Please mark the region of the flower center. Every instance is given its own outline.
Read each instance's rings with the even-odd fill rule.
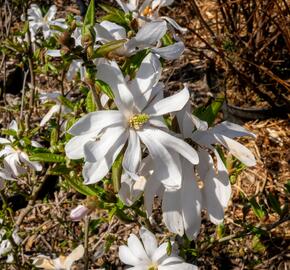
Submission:
[[[142,15],[145,16],[152,16],[153,14],[153,10],[149,7],[151,6],[147,6],[144,10]]]
[[[134,130],[138,130],[143,127],[143,126],[149,119],[149,115],[145,114],[135,114],[137,115],[133,115],[129,120],[129,125],[130,127],[136,129]]]
[[[153,264],[149,266],[148,269],[149,270],[158,270],[158,265],[154,264]]]

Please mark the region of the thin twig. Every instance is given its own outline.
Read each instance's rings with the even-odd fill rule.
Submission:
[[[22,89],[21,107],[20,116],[20,122],[23,118],[24,102],[25,98],[25,88],[28,72],[29,74],[29,70],[26,70],[24,74],[23,84]]]
[[[88,249],[89,233],[89,229],[90,217],[87,215],[86,215],[85,219],[85,223],[84,242],[84,270],[88,270],[89,266],[89,258]]]

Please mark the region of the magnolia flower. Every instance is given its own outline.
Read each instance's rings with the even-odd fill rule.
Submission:
[[[46,39],[52,36],[52,34],[56,32],[55,30],[51,30],[50,27],[53,26],[57,26],[62,28],[66,28],[65,21],[64,19],[54,19],[57,9],[55,5],[52,5],[49,9],[45,16],[43,16],[40,8],[35,4],[31,4],[30,9],[28,9],[28,18],[30,31],[31,33],[32,41],[34,41],[38,29],[42,29],[43,35],[45,39]]]
[[[71,109],[67,107],[60,102],[59,98],[61,95],[61,94],[57,92],[54,92],[50,93],[41,93],[40,96],[40,101],[42,101],[44,103],[51,101],[54,101],[56,104],[52,106],[45,116],[42,119],[40,123],[40,127],[42,127],[52,118],[54,114],[58,114],[60,113],[64,115],[71,112]]]
[[[41,268],[47,270],[71,270],[72,266],[74,262],[82,258],[84,254],[84,246],[80,245],[72,251],[67,257],[65,256],[61,256],[55,259],[52,259],[46,256],[41,255],[36,258],[33,262],[34,266],[38,268]]]
[[[133,12],[133,16],[138,19],[139,24],[141,25],[145,22],[152,21],[163,20],[167,22],[172,26],[179,31],[184,32],[188,31],[187,30],[187,29],[180,26],[172,19],[166,16],[159,16],[159,12],[160,8],[171,5],[174,1],[175,0],[145,0],[140,6],[139,0],[130,0],[126,2],[122,0],[116,0],[116,1],[123,10],[125,13],[132,12]]]
[[[141,160],[141,141],[145,144],[153,160],[156,167],[156,173],[163,183],[171,187],[180,187],[181,178],[180,165],[180,161],[178,155],[172,155],[169,151],[177,152],[194,164],[198,164],[198,157],[196,151],[182,140],[172,135],[165,131],[166,127],[161,116],[179,110],[184,106],[189,97],[189,93],[186,87],[178,93],[170,97],[162,99],[162,91],[158,82],[160,75],[160,63],[157,57],[152,54],[148,54],[144,59],[138,71],[134,80],[126,82],[121,71],[115,62],[99,65],[97,75],[98,78],[110,85],[115,97],[114,101],[119,110],[115,111],[110,110],[93,112],[83,117],[74,124],[68,132],[75,136],[67,144],[65,148],[67,156],[72,159],[76,159],[84,157],[86,162],[83,169],[83,174],[86,184],[91,184],[101,180],[107,174],[115,160],[128,141],[127,148],[124,154],[123,165],[124,170],[133,178],[138,178],[136,173]]]
[[[213,223],[218,224],[222,222],[224,217],[224,210],[227,206],[231,193],[231,187],[228,172],[218,152],[213,146],[217,144],[224,146],[233,155],[248,166],[255,166],[255,159],[253,155],[246,147],[232,139],[233,138],[243,136],[251,136],[255,137],[255,135],[238,125],[225,121],[211,128],[208,128],[207,123],[199,119],[191,114],[191,109],[188,103],[183,110],[177,113],[178,120],[181,131],[185,138],[190,138],[199,145],[198,151],[200,162],[197,167],[198,174],[203,183],[203,188],[201,189],[203,201],[203,207],[206,208],[210,219]],[[210,150],[214,153],[216,160],[216,167],[212,157],[206,149]]]
[[[194,265],[185,263],[183,259],[177,255],[177,252],[173,249],[170,255],[167,254],[167,249],[168,243],[164,243],[159,246],[155,237],[151,232],[146,229],[143,226],[140,230],[140,238],[142,239],[142,243],[135,234],[130,234],[130,237],[128,239],[128,246],[124,245],[119,247],[119,257],[121,261],[127,265],[133,266],[126,269],[139,270],[190,270],[194,270],[199,269]]]
[[[27,165],[32,169],[36,171],[42,171],[42,165],[38,162],[30,161],[28,155],[24,152],[19,149],[14,149],[13,142],[15,141],[13,136],[10,136],[9,139],[4,138],[0,138],[0,144],[4,145],[4,148],[0,152],[0,158],[3,157],[4,168],[0,170],[0,177],[7,180],[15,180],[14,178],[26,173],[27,173],[27,168],[22,165]],[[18,131],[18,127],[16,122],[14,119],[10,124],[8,128],[9,130]],[[31,145],[35,147],[43,147],[39,143],[35,141],[31,141]]]
[[[140,28],[135,37],[128,39],[127,36],[126,29],[118,24],[107,21],[104,21],[99,24],[95,24],[96,37],[97,41],[104,43],[117,40],[127,40],[127,42],[120,48],[115,51],[117,54],[122,55],[129,56],[143,49],[150,48],[152,52],[160,56],[165,59],[169,60],[173,60],[178,58],[183,52],[185,47],[182,41],[178,42],[172,45],[160,48],[156,45],[165,34],[167,30],[167,24],[163,21],[153,21],[145,24]]]

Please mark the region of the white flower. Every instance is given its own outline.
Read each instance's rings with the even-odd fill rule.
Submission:
[[[4,239],[6,232],[4,229],[1,229],[0,232],[0,258],[4,256],[7,256],[7,263],[9,263],[13,261],[13,254],[9,253],[12,251],[13,247],[13,246],[10,240],[8,239]],[[18,245],[20,244],[22,240],[18,235],[16,230],[12,232],[12,237],[15,244]]]
[[[200,120],[191,114],[190,106],[188,103],[183,110],[177,113],[178,120],[181,131],[185,138],[190,138],[199,145],[198,150],[200,161],[197,167],[198,174],[203,183],[202,193],[203,207],[206,208],[210,219],[213,223],[218,224],[222,222],[224,217],[224,210],[227,206],[231,195],[231,187],[228,172],[219,154],[214,145],[218,144],[224,146],[233,155],[248,166],[255,166],[255,159],[253,155],[246,147],[232,139],[233,138],[243,136],[251,136],[255,137],[255,135],[238,125],[225,121],[209,129],[206,122]],[[206,149],[210,150],[214,153],[216,160],[216,167],[212,157]]]
[[[167,22],[173,27],[179,31],[184,32],[188,31],[187,30],[187,29],[180,26],[172,19],[166,16],[159,16],[159,12],[160,8],[171,5],[174,1],[175,0],[145,0],[140,6],[139,0],[129,0],[129,2],[128,3],[122,0],[116,0],[116,1],[120,6],[123,10],[123,11],[127,13],[129,12],[133,12],[133,16],[138,19],[139,24],[141,25],[145,22],[152,21],[163,20]]]
[[[49,257],[41,255],[36,258],[33,262],[34,266],[38,268],[41,268],[47,270],[71,270],[72,266],[74,262],[82,258],[84,254],[84,246],[80,245],[72,251],[67,257],[65,256],[61,256],[55,259],[50,259]]]
[[[166,22],[162,21],[154,21],[146,23],[141,27],[135,36],[128,40],[127,36],[126,29],[118,24],[107,21],[104,21],[99,24],[95,25],[96,36],[98,41],[105,43],[112,41],[119,40],[127,40],[127,42],[120,48],[115,51],[117,54],[122,55],[129,56],[141,50],[146,48],[150,48],[153,53],[157,54],[165,59],[169,60],[173,60],[178,58],[182,54],[184,50],[184,45],[181,41],[169,46],[165,47],[159,48],[159,42],[162,37],[166,34],[167,28]]]
[[[53,20],[55,16],[57,10],[55,5],[52,5],[49,9],[45,16],[43,16],[40,8],[35,4],[31,4],[30,9],[28,9],[28,16],[30,32],[31,32],[32,41],[34,41],[38,29],[42,29],[43,35],[45,39],[49,38],[52,34],[56,32],[55,30],[51,30],[50,27],[51,26],[55,25],[65,29],[67,27],[64,22],[66,21],[63,19],[57,19]]]
[[[155,237],[151,232],[146,229],[143,226],[140,230],[140,235],[142,242],[138,239],[136,235],[130,234],[128,241],[128,246],[124,245],[119,247],[119,257],[121,261],[127,265],[133,266],[126,269],[137,270],[197,270],[198,268],[194,265],[185,263],[183,259],[177,255],[176,251],[173,249],[170,255],[167,254],[167,249],[168,243],[164,243],[159,246]]]
[[[162,119],[162,115],[179,110],[184,106],[190,96],[187,88],[172,96],[167,98],[161,99],[163,94],[158,83],[160,75],[160,63],[157,57],[150,53],[143,61],[138,71],[134,80],[126,82],[121,71],[115,61],[108,64],[99,65],[97,74],[97,78],[102,80],[110,85],[115,97],[114,101],[119,110],[115,111],[110,110],[91,113],[83,117],[70,128],[69,133],[76,136],[68,142],[65,148],[67,156],[72,159],[76,159],[85,157],[86,162],[84,166],[83,173],[86,184],[94,183],[100,180],[107,174],[116,158],[128,140],[128,145],[124,155],[123,163],[123,167],[128,174],[132,177],[138,179],[136,173],[141,160],[141,141],[145,144],[156,166],[156,172],[162,183],[171,187],[180,187],[181,180],[180,163],[179,157],[170,153],[169,151],[177,152],[194,164],[198,164],[198,157],[196,151],[182,140],[161,129],[167,129]]]
[[[54,114],[59,114],[60,112],[63,116],[64,115],[71,112],[71,109],[62,104],[58,98],[62,95],[61,94],[57,92],[53,92],[51,93],[40,93],[40,97],[39,98],[43,103],[51,101],[54,101],[56,104],[52,106],[45,116],[42,119],[40,123],[40,127],[42,127],[52,118]]]
[[[42,165],[38,162],[30,161],[28,155],[24,152],[18,149],[15,149],[13,145],[14,139],[11,135],[9,139],[4,138],[0,138],[0,144],[4,145],[4,148],[0,152],[0,158],[3,157],[4,168],[0,170],[0,177],[7,180],[15,180],[14,178],[26,173],[27,173],[27,168],[22,166],[25,165],[36,171],[42,171]],[[14,119],[9,125],[9,129],[17,132],[18,128],[17,124]],[[32,146],[37,147],[42,147],[39,143],[35,141],[31,141]]]

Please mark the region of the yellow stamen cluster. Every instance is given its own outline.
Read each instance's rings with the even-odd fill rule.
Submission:
[[[148,270],[158,270],[158,266],[155,264],[153,264],[149,266]]]
[[[151,16],[153,14],[153,10],[149,7],[151,6],[147,6],[144,10],[143,12],[143,16]]]
[[[137,115],[133,115],[129,120],[129,125],[130,127],[136,129],[134,130],[138,130],[143,127],[144,124],[149,120],[149,116],[146,114],[135,114]]]

